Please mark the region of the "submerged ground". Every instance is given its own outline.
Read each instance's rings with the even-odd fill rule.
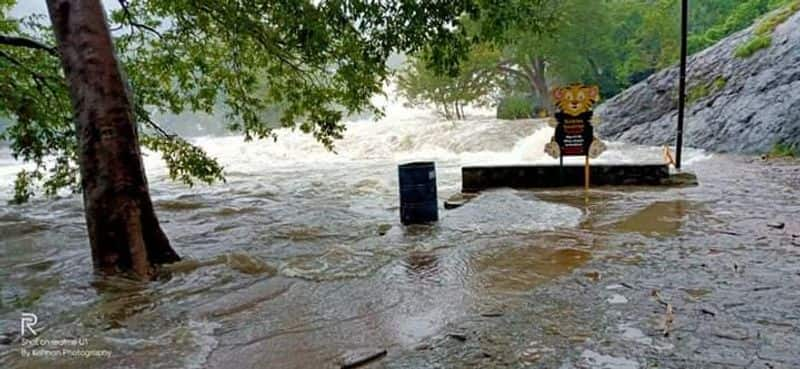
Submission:
[[[436,159],[441,198],[459,190],[459,166],[472,163],[541,162],[540,148],[549,137],[541,122],[505,122],[481,120],[455,124],[411,116],[407,120],[369,127],[351,126],[337,156],[323,151],[305,136],[287,132],[275,143],[242,144],[238,137],[204,139],[199,141],[227,165],[228,184],[191,190],[165,181],[163,168],[147,158],[155,205],[176,249],[187,258],[160,281],[147,285],[92,276],[79,196],[70,196],[0,209],[0,366],[7,368],[122,368],[338,368],[346,358],[387,352],[370,367],[406,368],[521,367],[566,368],[800,368],[800,291],[800,164],[689,152],[688,168],[698,175],[701,186],[681,189],[606,188],[544,192],[501,190],[488,192],[460,209],[443,211],[437,226],[401,227],[397,215],[396,163],[415,158]],[[19,316],[30,311],[39,316],[40,339],[85,339],[84,351],[108,351],[111,358],[25,358],[20,355]],[[613,144],[601,161],[628,162],[660,160],[660,149]],[[6,160],[0,170],[11,173],[18,165]]]

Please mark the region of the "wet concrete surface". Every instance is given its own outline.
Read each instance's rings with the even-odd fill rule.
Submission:
[[[508,367],[565,368],[800,368],[800,259],[800,248],[794,242],[800,222],[800,187],[795,185],[800,172],[796,163],[767,164],[736,162],[719,171],[700,166],[706,188],[684,190],[672,200],[651,202],[616,221],[601,220],[585,222],[582,227],[596,235],[604,246],[593,250],[593,258],[570,274],[532,289],[523,297],[514,299],[516,305],[501,316],[486,318],[476,314],[445,328],[466,332],[466,341],[458,342],[441,335],[430,339],[423,350],[405,352],[383,365],[390,368],[503,368]],[[614,200],[596,211],[615,215],[621,203]],[[668,304],[672,309],[671,325],[665,330]],[[641,199],[648,194],[631,195]]]

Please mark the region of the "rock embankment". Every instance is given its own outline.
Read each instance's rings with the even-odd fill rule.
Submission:
[[[752,27],[734,34],[711,47],[689,58],[685,141],[688,146],[719,152],[754,154],[768,152],[776,143],[800,147],[800,13],[795,13],[775,28],[769,27],[769,33],[764,35],[765,22],[775,22],[775,14],[768,15]],[[674,67],[655,74],[604,103],[597,111],[602,120],[597,132],[604,138],[649,145],[673,144],[675,140],[677,116],[677,92],[678,68]],[[756,37],[771,39],[770,45],[743,56],[742,49],[752,45]]]

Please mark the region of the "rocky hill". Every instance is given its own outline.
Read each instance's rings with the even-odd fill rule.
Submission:
[[[800,6],[795,6],[770,14],[750,28],[734,34],[711,47],[689,58],[685,141],[688,146],[723,152],[752,154],[768,152],[775,144],[800,146],[800,15],[797,11]],[[649,145],[673,144],[675,140],[677,116],[677,92],[678,68],[674,67],[655,74],[604,103],[597,109],[603,123],[598,127],[599,134],[605,138]]]

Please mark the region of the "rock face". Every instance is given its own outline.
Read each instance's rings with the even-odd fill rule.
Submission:
[[[776,143],[800,146],[800,13],[796,13],[773,31],[771,46],[758,51],[750,57],[741,58],[734,55],[737,49],[753,38],[755,26],[732,35],[713,46],[692,56],[688,62],[686,123],[684,141],[687,146],[706,149],[713,151],[752,154],[768,152]],[[657,73],[609,100],[596,110],[601,119],[597,131],[601,137],[628,142],[651,145],[674,144],[676,135],[678,68],[674,67]]]

